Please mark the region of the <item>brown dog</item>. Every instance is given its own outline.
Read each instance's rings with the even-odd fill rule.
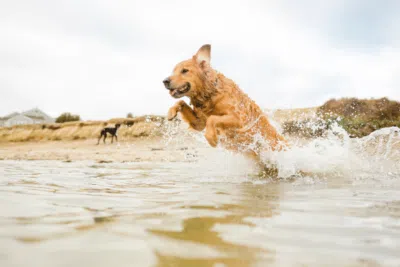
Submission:
[[[259,106],[252,100],[231,80],[211,68],[210,63],[210,59],[211,45],[203,45],[193,57],[176,65],[171,76],[162,81],[172,97],[179,98],[185,96],[189,97],[192,108],[182,100],[178,101],[175,105],[170,108],[168,114],[168,119],[171,120],[175,118],[180,111],[182,119],[188,123],[190,127],[198,131],[205,129],[205,137],[210,145],[214,148],[220,142],[225,148],[236,151],[244,152],[254,158],[258,159],[262,149],[280,150],[286,146],[286,141],[276,130],[270,123],[268,119]],[[222,137],[218,140],[218,134]]]

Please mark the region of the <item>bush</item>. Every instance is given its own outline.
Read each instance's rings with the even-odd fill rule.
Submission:
[[[325,117],[330,116],[335,117],[340,116],[343,118],[349,118],[355,119],[355,118],[367,121],[378,120],[400,120],[400,102],[389,100],[388,98],[374,99],[368,99],[344,98],[338,100],[332,99],[323,104],[318,110],[319,114]]]
[[[63,113],[58,117],[56,118],[56,122],[58,123],[62,123],[74,121],[80,121],[80,116],[78,115],[74,115],[70,113],[66,112],[67,113]]]
[[[133,118],[133,114],[132,113],[128,113],[127,116],[127,118]]]
[[[361,137],[369,135],[372,132],[382,128],[395,126],[400,127],[400,102],[390,100],[387,98],[371,99],[343,98],[341,99],[331,99],[318,108],[317,113],[320,121],[312,122],[308,120],[302,121],[290,121],[284,123],[283,128],[285,133],[306,137],[310,137],[321,136],[325,131],[331,127],[331,123],[335,121],[348,132],[351,137]]]

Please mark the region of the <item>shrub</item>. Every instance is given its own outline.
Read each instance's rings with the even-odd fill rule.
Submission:
[[[56,122],[58,123],[62,123],[74,121],[80,121],[80,116],[78,115],[74,115],[70,113],[66,112],[67,113],[63,113],[58,117],[56,118]]]
[[[311,137],[320,136],[325,131],[330,128],[332,122],[335,121],[348,132],[351,137],[362,137],[367,135],[376,130],[387,127],[395,126],[400,127],[400,102],[394,101],[387,98],[373,99],[341,98],[343,99],[331,99],[318,108],[317,113],[321,121],[312,122],[307,120],[303,121],[290,121],[284,123],[283,128],[285,133],[306,137]]]
[[[132,113],[128,113],[127,116],[127,118],[133,118],[133,114]]]
[[[340,116],[344,118],[355,118],[368,121],[375,120],[396,120],[400,119],[400,102],[389,100],[388,98],[374,99],[366,99],[346,98],[341,99],[332,99],[323,104],[318,110],[319,114],[325,117],[329,116],[336,117]]]

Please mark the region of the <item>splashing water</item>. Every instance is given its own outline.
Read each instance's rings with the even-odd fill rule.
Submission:
[[[290,148],[283,151],[273,151],[266,148],[261,154],[261,158],[265,165],[277,167],[278,175],[282,180],[301,175],[310,178],[352,177],[353,180],[363,180],[379,177],[395,177],[400,175],[400,129],[396,127],[385,128],[378,130],[363,138],[350,138],[349,134],[336,122],[333,122],[323,136],[310,139],[303,139],[299,138],[290,140]],[[206,159],[201,160],[197,162],[197,167],[202,170],[206,167],[211,171],[217,172],[223,170],[227,175],[238,174],[254,175],[255,168],[250,161],[220,147],[215,149],[215,153]],[[207,146],[207,142],[201,132],[187,131],[185,123],[178,124],[170,124],[165,131],[165,141],[166,145],[176,142],[183,142],[183,138],[191,138],[200,145]],[[251,149],[260,145],[268,146],[260,135],[254,135],[254,142],[245,148]],[[310,123],[306,126],[316,131],[327,127],[319,121],[314,124]],[[279,124],[270,118],[272,125],[281,131]]]
[[[331,126],[324,136],[308,140],[294,140],[291,148],[284,151],[265,151],[262,156],[263,160],[270,162],[277,166],[279,173],[279,177],[286,178],[293,176],[300,171],[314,177],[323,177],[328,178],[332,176],[341,177],[350,176],[354,179],[374,177],[378,174],[383,175],[395,175],[400,173],[399,157],[400,139],[400,129],[396,127],[386,128],[378,130],[363,138],[351,138],[346,131],[335,122]],[[320,124],[314,126],[320,128]]]

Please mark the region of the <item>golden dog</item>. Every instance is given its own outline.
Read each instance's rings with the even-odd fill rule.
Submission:
[[[276,130],[270,123],[268,119],[259,106],[252,100],[230,79],[211,68],[210,63],[211,45],[203,45],[193,57],[176,65],[171,76],[162,81],[172,97],[179,98],[186,96],[190,98],[190,104],[192,108],[182,100],[178,101],[175,105],[170,108],[168,114],[168,119],[171,120],[175,118],[180,111],[182,119],[188,123],[190,127],[198,131],[205,129],[205,137],[210,145],[214,147],[220,142],[225,148],[236,151],[243,152],[250,156],[259,160],[259,156],[262,149],[280,150],[287,145],[286,140]]]

